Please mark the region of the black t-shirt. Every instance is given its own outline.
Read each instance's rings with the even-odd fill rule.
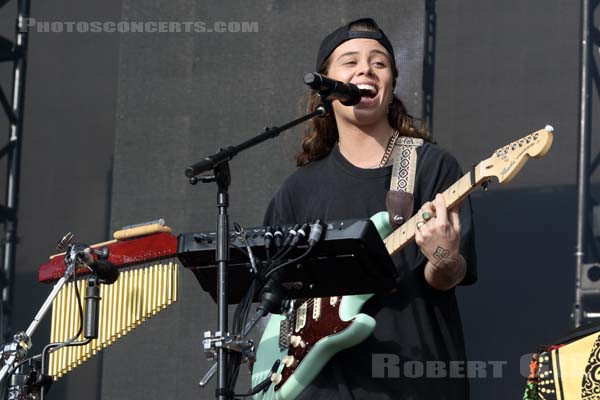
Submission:
[[[468,382],[466,378],[466,359],[462,327],[454,290],[440,291],[432,288],[426,283],[423,271],[426,260],[414,242],[393,259],[402,277],[394,294],[375,295],[365,305],[361,311],[374,317],[377,323],[374,332],[360,344],[336,354],[309,387],[301,394],[301,399],[442,399],[464,400],[468,398]],[[343,157],[336,146],[327,157],[299,168],[285,181],[270,203],[264,219],[264,225],[311,222],[318,218],[327,221],[369,217],[377,212],[386,210],[385,197],[390,185],[392,168],[363,169],[355,167]],[[418,211],[422,203],[431,200],[463,175],[458,164],[451,155],[433,144],[426,143],[417,149],[417,167],[414,190],[414,210]],[[471,207],[468,198],[461,206],[461,253],[467,262],[467,274],[462,284],[472,284],[477,278]]]

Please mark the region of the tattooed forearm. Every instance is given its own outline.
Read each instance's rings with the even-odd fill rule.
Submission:
[[[424,274],[425,274],[425,278],[429,285],[438,290],[447,290],[457,285],[464,277],[466,273],[466,263],[464,258],[460,254],[455,258],[451,257],[450,252],[442,247],[438,247],[434,253],[436,255],[430,258],[426,264]]]
[[[442,268],[455,268],[458,262],[456,258],[451,257],[451,252],[448,250],[440,246],[438,246],[433,254],[434,261],[432,263],[435,267]]]

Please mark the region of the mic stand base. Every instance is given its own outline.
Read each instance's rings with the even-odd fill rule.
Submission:
[[[40,400],[42,390],[47,393],[52,383],[52,378],[41,373],[41,362],[38,360],[30,360],[29,362],[19,367],[11,377],[8,392],[8,400]],[[27,373],[26,369],[30,370]]]

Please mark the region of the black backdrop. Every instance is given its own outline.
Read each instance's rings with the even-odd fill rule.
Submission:
[[[160,15],[162,20],[259,21],[258,34],[214,34],[208,38],[177,34],[31,34],[20,217],[15,329],[24,329],[51,288],[37,284],[35,270],[65,231],[72,230],[84,241],[97,242],[107,237],[110,197],[112,204],[111,226],[162,216],[178,231],[210,228],[213,220],[214,188],[192,188],[176,175],[191,159],[246,137],[266,125],[279,123],[299,114],[300,74],[310,69],[319,37],[334,24],[366,13],[375,16],[396,42],[414,30],[397,28],[397,14],[411,3],[386,3],[389,8],[379,8],[375,2],[361,3],[362,9],[338,1],[327,6],[329,16],[314,20],[302,17],[310,7],[278,2],[248,4],[207,4],[111,1],[96,5],[65,2],[33,4],[31,14],[41,20],[148,20]],[[577,133],[579,5],[567,0],[505,1],[463,0],[436,4],[437,25],[434,137],[467,167],[506,142],[552,123],[557,131],[554,149],[545,159],[530,163],[510,187],[494,187],[474,195],[481,277],[477,285],[458,290],[470,359],[507,361],[503,377],[473,380],[473,398],[502,399],[521,395],[525,379],[520,373],[522,355],[556,338],[571,327],[569,316],[573,295],[575,228],[575,182]],[[48,398],[72,399],[84,396],[109,399],[126,398],[196,398],[207,395],[194,386],[203,371],[200,356],[200,332],[214,326],[214,315],[190,273],[184,271],[182,282],[189,296],[175,309],[169,309],[57,383]],[[260,221],[260,209],[292,165],[273,160],[290,160],[299,131],[236,159],[232,189],[233,219],[247,225]],[[411,77],[402,93],[406,99],[419,90],[420,78],[408,71]],[[2,9],[3,33],[13,25],[10,5]],[[171,324],[191,316],[207,325]],[[45,324],[33,339],[38,347],[46,340]],[[109,174],[113,152],[115,171],[129,164],[128,173]],[[295,44],[303,50],[282,52]],[[112,196],[107,176],[114,176]],[[412,111],[418,113],[419,100],[415,100]],[[266,79],[270,74],[282,81]]]
[[[321,38],[339,25],[368,14],[376,18],[396,46],[399,69],[399,94],[407,99],[408,107],[420,113],[420,89],[423,53],[424,7],[421,0],[401,2],[379,1],[352,7],[346,1],[292,3],[263,1],[244,3],[233,1],[201,5],[193,2],[157,2],[150,6],[134,1],[125,1],[122,18],[126,20],[155,19],[168,20],[253,21],[258,22],[258,33],[230,33],[121,35],[119,85],[113,175],[112,228],[135,222],[164,217],[175,232],[214,230],[216,218],[216,185],[190,186],[182,173],[186,166],[223,146],[239,143],[258,133],[264,126],[281,124],[301,115],[303,94],[308,92],[302,83],[303,73],[314,70],[314,60]],[[204,330],[215,330],[216,307],[187,270],[181,276],[181,298],[178,304],[105,353],[102,374],[102,398],[115,399],[212,398],[214,385],[202,392],[185,382],[196,382],[208,367],[199,345]],[[245,226],[259,226],[266,204],[284,178],[293,168],[293,155],[297,150],[303,129],[298,129],[241,155],[232,162],[231,219]],[[131,383],[143,380],[149,371],[161,371],[161,380],[146,381],[142,386]],[[145,369],[134,368],[141,359]]]

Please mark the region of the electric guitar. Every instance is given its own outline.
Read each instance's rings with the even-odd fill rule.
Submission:
[[[284,314],[271,316],[258,347],[252,377],[253,388],[270,376],[272,383],[268,389],[254,396],[258,400],[293,400],[309,385],[332,356],[340,351],[356,345],[366,339],[374,330],[376,323],[373,318],[359,311],[372,294],[295,300]],[[492,156],[482,161],[442,193],[448,209],[458,206],[460,202],[479,186],[484,186],[494,177],[501,183],[509,182],[521,169],[529,157],[538,158],[544,156],[551,147],[553,140],[552,127],[546,127],[496,150]],[[391,256],[396,254],[414,239],[417,220],[415,215],[394,231],[389,224],[387,212],[381,212],[371,217]]]

